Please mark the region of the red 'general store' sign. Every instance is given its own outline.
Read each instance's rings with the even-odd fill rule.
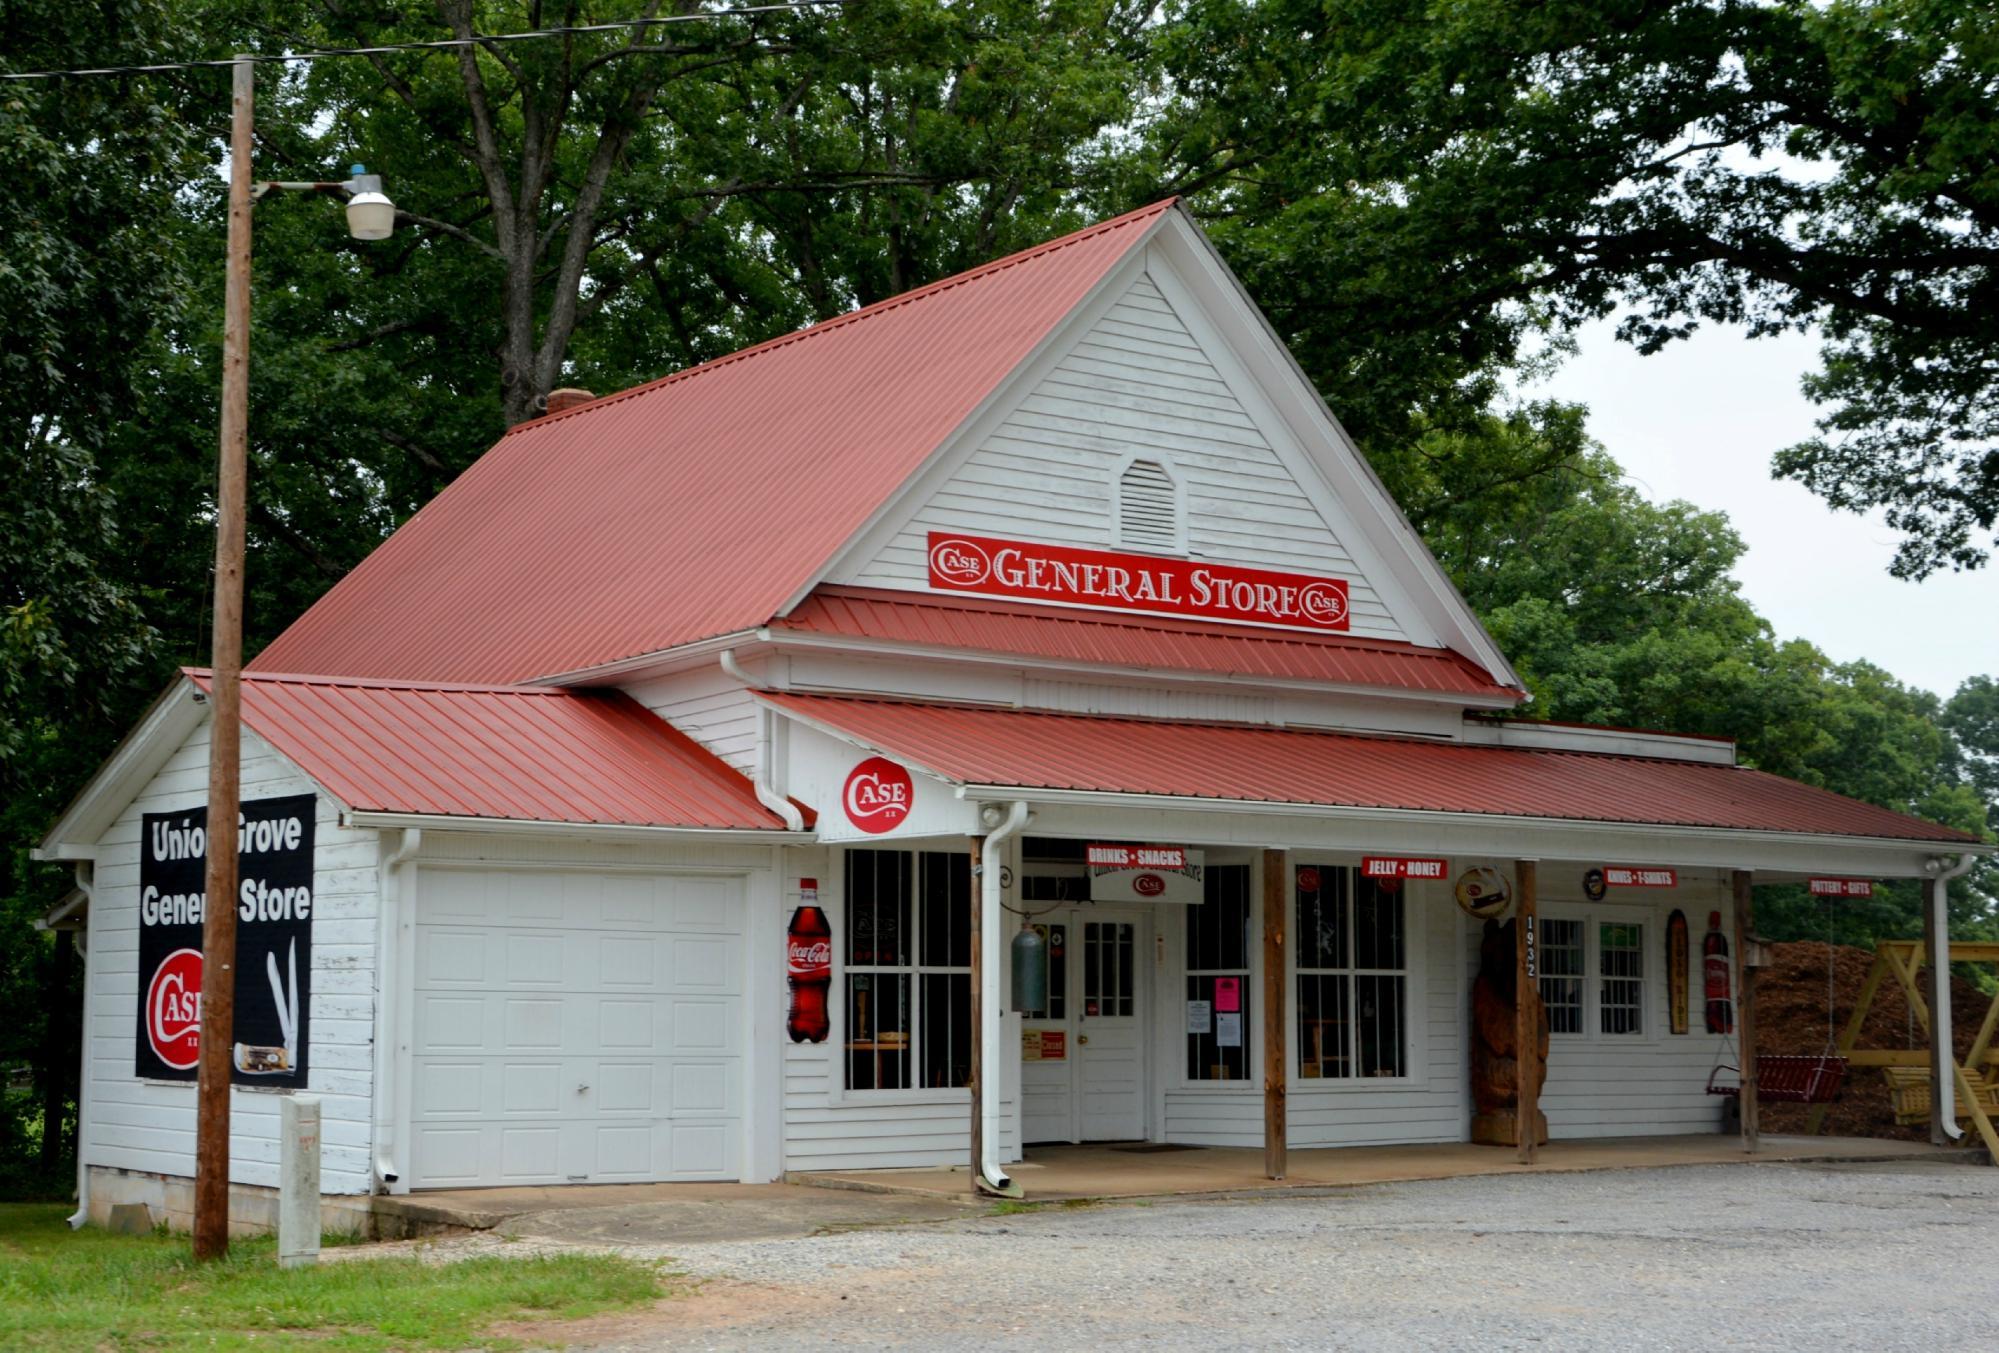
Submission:
[[[930,531],[928,537],[930,585],[940,589],[1183,616],[1240,621],[1324,632],[1343,632],[1349,629],[1348,586],[1346,580],[1149,556]]]

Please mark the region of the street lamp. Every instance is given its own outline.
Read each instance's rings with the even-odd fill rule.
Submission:
[[[345,195],[350,235],[364,241],[389,237],[396,212],[377,177],[356,164],[348,181],[251,183],[254,59],[240,53],[233,64],[231,155],[211,668],[211,730],[208,800],[193,1252],[197,1259],[221,1258],[227,1252],[229,1212],[229,1132],[240,799],[242,608],[244,574],[252,204],[271,191],[294,190]]]

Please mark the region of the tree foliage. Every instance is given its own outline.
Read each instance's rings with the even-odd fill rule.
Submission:
[[[1804,329],[1824,338],[1823,363],[1805,389],[1825,409],[1819,438],[1781,452],[1775,466],[1843,509],[1882,508],[1903,537],[1895,571],[1911,577],[1983,562],[1999,510],[1999,271],[1999,25],[1990,6],[1959,0],[1489,0],[1443,6],[1384,0],[1188,0],[1174,8],[1162,42],[1174,97],[1150,129],[1155,172],[1192,193],[1301,358],[1364,431],[1397,443],[1424,389],[1455,383],[1463,414],[1482,410],[1492,364],[1511,362],[1540,325],[1629,311],[1621,332],[1648,352],[1708,320],[1743,326],[1752,334]]]

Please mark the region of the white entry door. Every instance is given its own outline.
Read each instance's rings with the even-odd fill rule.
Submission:
[[[409,1179],[413,1187],[735,1179],[742,1173],[744,1017],[743,882],[731,877],[425,868],[418,878],[413,972]]]
[[[1144,1045],[1145,1007],[1139,992],[1140,927],[1134,916],[1092,910],[1079,915],[1070,930],[1080,986],[1076,1023],[1077,1077],[1081,1138],[1085,1141],[1131,1141],[1145,1138]]]

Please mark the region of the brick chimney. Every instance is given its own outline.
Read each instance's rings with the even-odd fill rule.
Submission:
[[[560,388],[549,392],[545,402],[545,414],[552,415],[561,413],[586,403],[591,402],[597,398],[591,391],[579,388]]]

